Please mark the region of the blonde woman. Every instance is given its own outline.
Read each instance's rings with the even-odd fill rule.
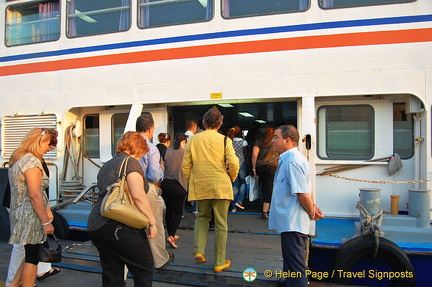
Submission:
[[[10,244],[19,244],[24,245],[25,253],[25,260],[17,272],[11,286],[33,287],[37,272],[38,256],[38,251],[41,245],[46,239],[46,234],[50,234],[54,233],[54,228],[52,224],[53,216],[51,212],[46,194],[44,191],[49,185],[49,179],[42,166],[42,156],[52,148],[51,144],[52,138],[56,136],[57,132],[53,129],[43,128],[34,128],[27,133],[20,146],[13,152],[9,162],[9,179],[11,191],[10,218],[11,229]]]

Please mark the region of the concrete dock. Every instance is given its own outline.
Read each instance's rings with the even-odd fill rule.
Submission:
[[[213,273],[213,244],[214,232],[210,228],[206,254],[207,263],[196,264],[193,255],[193,229],[195,216],[190,212],[186,213],[178,231],[179,239],[176,243],[180,246],[177,250],[167,246],[168,250],[174,252],[175,256],[174,261],[163,268],[156,271],[153,286],[276,286],[282,267],[282,260],[279,235],[268,229],[268,221],[261,219],[258,212],[246,212],[229,213],[229,231],[227,247],[227,259],[231,260],[231,267],[219,274]],[[61,273],[46,280],[36,282],[38,287],[51,286],[67,287],[72,286],[101,286],[101,268],[97,251],[90,241],[68,240],[61,240],[64,249],[62,262],[54,265],[62,269]],[[4,282],[6,278],[11,246],[5,242],[0,242],[0,287],[4,286]],[[244,279],[243,272],[249,268],[253,268],[256,272],[256,277],[253,282],[249,282]],[[309,286],[313,287],[324,286],[342,286],[317,280],[310,282]],[[127,286],[133,286],[133,281],[129,277]]]

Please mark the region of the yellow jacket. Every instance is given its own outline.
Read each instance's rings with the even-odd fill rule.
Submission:
[[[221,199],[233,200],[233,195],[232,182],[236,179],[239,169],[239,161],[236,155],[230,138],[227,138],[225,152],[224,151],[224,136],[220,134],[215,130],[207,130],[191,137],[188,141],[183,159],[182,168],[185,179],[189,182],[189,191],[188,200]],[[224,162],[225,158],[228,167],[228,171]]]

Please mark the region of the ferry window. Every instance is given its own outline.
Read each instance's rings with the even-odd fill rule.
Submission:
[[[358,160],[364,160],[371,159],[374,154],[374,111],[372,107],[368,105],[352,105],[348,106],[323,106],[318,109],[318,156],[323,159]]]
[[[111,139],[112,154],[113,156],[116,154],[116,150],[118,141],[123,134],[127,122],[128,116],[130,114],[124,113],[120,114],[117,114],[113,115],[112,119],[111,128],[112,126]]]
[[[213,14],[213,0],[138,0],[139,12],[138,27],[143,28],[161,26],[189,23],[207,21],[211,19]]]
[[[77,0],[68,0],[67,15],[67,35],[70,37],[76,37],[99,34],[118,32],[128,30],[130,27],[130,0],[107,0],[99,1]]]
[[[335,8],[354,7],[358,6],[377,5],[384,4],[403,3],[414,2],[417,0],[319,0],[319,4],[321,8]]]
[[[99,115],[87,115],[84,119],[84,139],[83,137],[84,145],[84,150],[87,155],[92,158],[99,158],[100,154],[100,145],[99,122]]]
[[[310,0],[264,0],[266,1],[258,0],[222,0],[222,14],[224,18],[232,18],[249,16],[282,13],[301,11],[307,10],[310,4]]]
[[[394,151],[393,152],[398,154],[403,159],[407,159],[413,156],[414,152],[414,123],[412,114],[406,114],[405,109],[405,103],[395,103],[393,106],[393,147]]]
[[[12,46],[35,43],[45,42],[58,40],[60,36],[60,5],[58,0],[56,1],[34,1],[8,6],[6,10],[6,25],[5,42],[7,46]]]

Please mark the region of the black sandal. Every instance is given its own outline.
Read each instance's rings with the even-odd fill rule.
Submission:
[[[58,268],[53,268],[47,272],[43,275],[42,276],[38,276],[35,278],[39,281],[45,280],[46,279],[59,273],[60,271],[60,269]]]

